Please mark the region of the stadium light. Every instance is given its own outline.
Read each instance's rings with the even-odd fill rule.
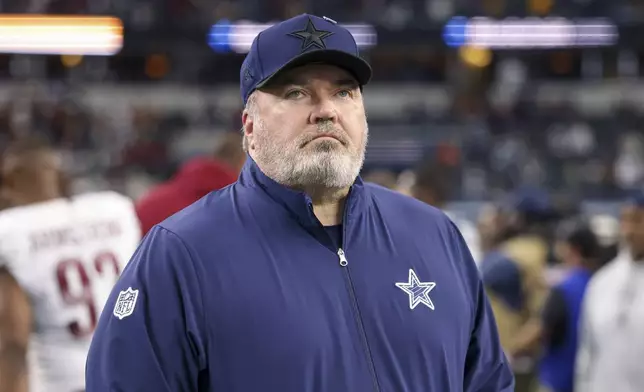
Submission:
[[[512,17],[501,20],[495,20],[483,17],[477,17],[469,19],[464,17],[453,17],[443,28],[443,38],[446,45],[451,47],[474,46],[496,49],[566,48],[579,47],[606,46],[615,45],[619,37],[616,25],[607,19],[587,19],[571,20],[559,17],[537,18],[516,18]]]
[[[113,17],[72,16],[24,15],[0,15],[0,53],[75,55],[113,55],[119,52],[123,45],[123,25],[120,19]]]
[[[210,47],[215,51],[221,53],[229,53],[231,52],[243,54],[248,53],[254,39],[259,33],[273,24],[261,24],[250,21],[240,21],[232,22],[228,20],[221,20],[212,26],[208,35],[207,40]],[[375,29],[372,25],[366,24],[346,24],[342,26],[346,28],[353,34],[358,46],[362,48],[366,48],[376,45],[377,41],[377,34]]]

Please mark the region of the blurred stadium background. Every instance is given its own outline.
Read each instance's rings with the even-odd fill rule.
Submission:
[[[644,14],[644,2],[636,0],[414,0],[247,0],[225,1],[181,0],[4,0],[0,2],[0,105],[0,144],[30,133],[45,135],[64,149],[78,190],[113,188],[137,198],[152,184],[169,177],[186,158],[211,151],[222,133],[239,130],[241,105],[238,90],[238,69],[254,35],[269,23],[303,12],[329,16],[351,27],[365,55],[372,63],[376,74],[366,96],[372,135],[365,172],[386,170],[398,176],[422,161],[440,166],[449,182],[449,196],[453,208],[473,219],[483,201],[498,200],[512,190],[526,186],[544,188],[557,200],[562,199],[594,213],[614,213],[613,202],[644,181],[644,141],[640,124],[644,87],[641,83],[643,42],[637,38],[644,29],[638,22]],[[67,15],[85,18],[49,20],[25,18],[31,14]],[[110,16],[117,19],[89,19],[90,15]],[[401,176],[403,187],[410,179]]]
[[[226,134],[240,130],[239,68],[254,36],[269,24],[305,12],[327,16],[349,27],[374,69],[374,79],[365,92],[371,135],[364,176],[408,193],[414,182],[414,171],[420,166],[433,167],[451,215],[473,230],[485,204],[502,204],[518,192],[531,188],[547,195],[559,218],[580,213],[594,218],[602,238],[615,242],[620,201],[644,185],[644,82],[644,39],[644,0],[212,0],[0,0],[0,147],[28,135],[42,135],[61,148],[77,192],[113,189],[138,199],[154,185],[171,177],[182,163],[198,155],[211,155]]]

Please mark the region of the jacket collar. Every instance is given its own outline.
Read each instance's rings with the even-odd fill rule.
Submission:
[[[259,167],[249,155],[240,175],[239,182],[242,186],[258,188],[287,210],[303,225],[308,228],[319,228],[320,224],[313,212],[313,207],[312,200],[306,193],[289,188],[276,182],[263,173]],[[351,187],[345,206],[343,224],[346,225],[361,213],[366,206],[366,191],[362,180],[359,176]]]

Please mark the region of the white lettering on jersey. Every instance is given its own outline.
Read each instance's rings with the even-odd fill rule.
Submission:
[[[120,291],[119,295],[117,299],[114,307],[113,314],[120,320],[132,314],[134,310],[138,296],[139,290],[134,290],[130,287],[126,290]]]

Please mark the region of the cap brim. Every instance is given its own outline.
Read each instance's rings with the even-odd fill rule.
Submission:
[[[372,74],[372,68],[364,59],[346,52],[337,50],[326,50],[322,49],[303,53],[295,57],[272,74],[257,84],[256,89],[264,87],[285,71],[301,66],[313,63],[320,63],[337,66],[351,73],[360,86],[364,86],[370,81]]]

